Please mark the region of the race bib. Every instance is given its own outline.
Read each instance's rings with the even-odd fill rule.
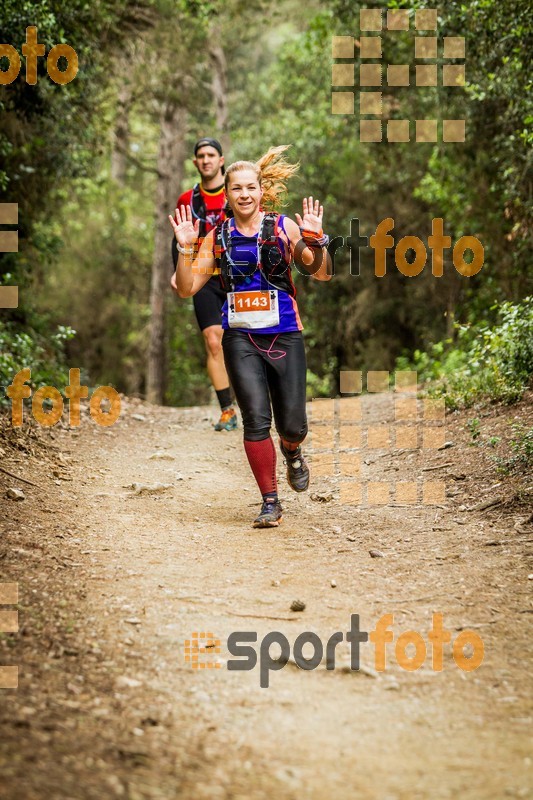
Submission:
[[[279,325],[278,291],[273,289],[266,291],[254,291],[230,292],[227,297],[228,307],[228,324],[230,328],[242,328],[249,329],[273,327]]]

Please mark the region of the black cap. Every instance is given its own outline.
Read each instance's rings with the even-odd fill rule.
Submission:
[[[220,156],[223,156],[222,146],[219,141],[213,138],[201,138],[196,144],[194,148],[194,155],[196,156],[198,150],[202,147],[206,146],[210,146],[214,148],[218,151]]]

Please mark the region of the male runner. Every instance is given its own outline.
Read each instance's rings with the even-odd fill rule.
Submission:
[[[229,380],[225,367],[222,346],[222,327],[221,310],[227,296],[222,288],[219,276],[213,275],[205,285],[193,298],[195,314],[204,338],[207,355],[207,371],[221,407],[221,417],[215,425],[215,430],[234,430],[237,426],[237,419],[233,405]],[[224,158],[220,142],[211,138],[202,138],[195,144],[193,161],[200,175],[200,182],[180,196],[175,207],[187,206],[191,208],[193,221],[199,220],[199,237],[203,238],[225,218],[224,213],[225,196],[224,189]],[[178,255],[175,236],[172,240],[172,253],[175,269]],[[171,281],[172,288],[176,291],[175,273]]]

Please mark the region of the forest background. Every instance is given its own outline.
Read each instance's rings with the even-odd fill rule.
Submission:
[[[532,126],[530,56],[533,46],[529,0],[440,1],[438,36],[463,36],[466,40],[466,87],[450,87],[383,87],[383,116],[416,119],[467,117],[465,143],[360,143],[357,117],[331,114],[331,37],[358,34],[359,8],[409,8],[411,15],[425,4],[282,0],[274,5],[264,0],[145,0],[3,1],[0,13],[0,42],[12,44],[20,53],[27,25],[36,25],[47,52],[56,43],[69,43],[79,55],[79,72],[72,82],[61,87],[47,76],[45,59],[39,59],[37,85],[27,85],[23,70],[13,83],[0,87],[0,185],[2,202],[19,203],[19,252],[0,256],[0,285],[19,285],[19,308],[0,310],[0,384],[6,386],[18,370],[30,365],[33,385],[66,386],[69,367],[81,367],[83,381],[91,386],[109,384],[126,393],[173,405],[201,404],[211,399],[203,346],[190,300],[179,300],[169,290],[171,229],[167,218],[180,192],[198,180],[191,158],[195,140],[211,134],[223,141],[227,161],[257,158],[272,145],[291,144],[290,157],[302,164],[297,178],[292,181],[285,211],[294,216],[304,194],[319,197],[325,206],[326,233],[348,237],[351,218],[359,218],[362,235],[370,236],[383,218],[393,217],[395,239],[414,234],[427,242],[433,218],[441,217],[453,243],[465,234],[478,237],[486,251],[483,269],[470,279],[457,274],[448,251],[442,279],[431,276],[430,262],[416,279],[401,275],[390,260],[385,278],[375,278],[372,250],[361,251],[361,276],[350,275],[347,249],[337,251],[335,278],[327,285],[296,277],[307,342],[309,397],[335,395],[341,369],[389,369],[413,366],[455,405],[472,402],[482,393],[510,402],[520,396],[533,370],[533,272],[531,268]],[[409,32],[383,32],[383,58],[389,64],[413,63],[413,21]]]

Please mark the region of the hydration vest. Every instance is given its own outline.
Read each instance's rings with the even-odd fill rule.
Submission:
[[[199,183],[196,183],[193,188],[190,205],[191,205],[191,211],[194,218],[199,218],[200,222],[199,227],[199,237],[204,238],[206,234],[206,221],[207,211],[204,199],[201,193]]]
[[[217,267],[220,271],[220,280],[224,291],[228,292],[238,290],[256,270],[260,269],[267,282],[267,289],[269,284],[295,298],[296,289],[292,280],[290,268],[291,258],[282,251],[275,234],[280,214],[272,213],[265,213],[258,235],[257,243],[260,253],[260,263],[254,266],[250,265],[249,271],[243,270],[241,274],[232,274],[227,245],[230,239],[230,218],[216,226],[214,236],[214,256]],[[237,240],[241,243],[250,243],[256,245],[256,238],[240,235]]]

